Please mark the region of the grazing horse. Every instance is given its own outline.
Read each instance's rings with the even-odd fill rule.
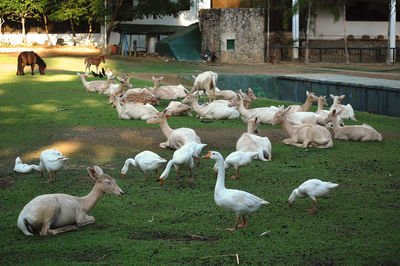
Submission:
[[[96,72],[98,73],[99,64],[102,62],[105,63],[105,56],[103,55],[100,55],[96,56],[89,56],[86,58],[85,59],[84,64],[86,65],[85,72],[88,73],[90,72],[90,67],[91,65],[95,65],[96,67]]]
[[[34,75],[34,68],[37,63],[39,67],[39,71],[41,75],[45,74],[46,63],[43,60],[39,55],[32,51],[23,51],[25,52],[21,52],[18,56],[18,60],[17,75],[24,75],[24,68],[27,64],[31,66],[31,74]]]

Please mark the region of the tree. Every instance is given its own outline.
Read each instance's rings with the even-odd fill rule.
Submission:
[[[61,0],[63,1],[58,1],[52,4],[52,8],[53,12],[49,16],[50,19],[54,21],[69,21],[70,23],[71,30],[73,37],[74,46],[76,46],[76,34],[74,24],[79,24],[81,17],[87,13],[87,9],[86,0]]]
[[[111,31],[120,23],[128,18],[139,19],[153,17],[154,19],[163,17],[164,16],[172,16],[176,17],[183,10],[190,6],[191,0],[138,0],[137,4],[131,8],[121,9],[122,5],[123,7],[124,0],[105,0],[106,8],[105,15],[108,23],[107,32],[107,37],[106,44],[109,45]],[[118,17],[122,18],[117,21],[117,20]]]
[[[11,20],[20,22],[22,26],[22,39],[23,43],[26,43],[26,36],[25,23],[27,18],[33,18],[38,19],[43,11],[45,1],[37,0],[9,0],[4,3],[8,12],[8,18]]]

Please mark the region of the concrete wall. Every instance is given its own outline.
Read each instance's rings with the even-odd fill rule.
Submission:
[[[217,9],[201,10],[200,15],[200,29],[202,36],[202,54],[213,49],[217,57],[221,62],[230,63],[260,63],[264,62],[264,9],[258,8],[229,8],[225,9]],[[234,49],[229,49],[228,42],[234,43]]]
[[[310,39],[322,39],[331,40],[343,38],[343,14],[340,14],[340,19],[335,24],[333,15],[328,11],[319,11],[315,19],[315,30],[310,33]],[[371,39],[375,39],[379,35],[383,35],[387,40],[388,36],[388,22],[379,22],[357,21],[347,21],[346,31],[348,35],[352,35],[356,38],[360,38],[364,35],[369,35]],[[396,35],[400,35],[400,22],[396,22]]]

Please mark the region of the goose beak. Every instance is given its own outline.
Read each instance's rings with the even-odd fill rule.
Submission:
[[[163,185],[163,179],[161,177],[159,180],[159,184],[162,185]]]
[[[126,178],[125,177],[125,174],[121,173],[122,179]]]
[[[289,207],[292,207],[292,204],[289,200],[288,203]]]
[[[210,159],[211,153],[211,151],[210,151],[205,155],[200,158],[202,159]]]

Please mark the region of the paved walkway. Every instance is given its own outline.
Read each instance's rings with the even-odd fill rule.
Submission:
[[[368,87],[388,89],[393,90],[400,90],[400,80],[394,80],[374,78],[359,77],[343,75],[333,74],[328,74],[325,73],[321,74],[300,74],[280,75],[282,76],[302,80],[309,80],[321,82],[333,83],[338,84],[338,83],[343,84],[354,86],[354,85],[358,85],[364,87]]]

